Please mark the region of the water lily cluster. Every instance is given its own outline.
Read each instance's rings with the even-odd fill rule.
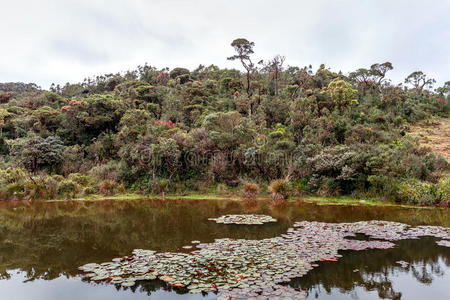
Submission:
[[[265,223],[272,222],[276,222],[277,220],[272,217],[267,215],[248,214],[245,214],[241,215],[225,215],[218,218],[210,218],[207,220],[215,221],[216,223],[223,224],[233,224],[254,225],[261,225]]]
[[[301,221],[296,223],[281,236],[259,240],[233,239],[218,239],[211,243],[200,243],[195,246],[199,249],[188,253],[157,252],[149,250],[135,249],[132,255],[113,259],[113,261],[100,264],[90,263],[79,268],[87,273],[86,277],[94,281],[104,281],[131,287],[137,281],[159,279],[175,287],[187,289],[191,293],[218,292],[218,299],[246,299],[254,297],[258,299],[276,299],[277,297],[291,299],[304,299],[306,292],[281,285],[295,278],[301,277],[314,267],[318,266],[315,262],[326,261],[337,261],[341,256],[337,251],[345,250],[386,249],[396,246],[393,242],[404,239],[418,238],[422,236],[432,236],[442,239],[437,243],[444,246],[450,242],[450,228],[434,226],[424,226],[412,227],[402,223],[379,221],[366,221],[351,223],[330,223]],[[357,233],[367,235],[368,240],[353,240]]]

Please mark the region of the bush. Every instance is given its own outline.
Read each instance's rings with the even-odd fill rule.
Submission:
[[[223,193],[227,192],[227,186],[225,184],[221,183],[219,184],[218,184],[216,189],[218,193]]]
[[[443,178],[438,182],[437,189],[437,194],[440,200],[440,203],[441,205],[450,206],[450,177],[445,177],[447,178]]]
[[[157,185],[156,188],[159,193],[164,197],[166,192],[167,192],[169,183],[168,180],[164,179],[160,179],[156,184]]]
[[[6,169],[0,169],[0,185],[2,186],[13,183],[16,183],[26,179],[28,177],[28,173],[21,168],[12,168],[10,167]]]
[[[86,196],[91,195],[96,193],[96,189],[92,187],[85,187],[83,190],[83,195]]]
[[[276,179],[271,182],[269,186],[269,189],[272,194],[272,197],[276,200],[286,200],[289,194],[288,182],[286,180],[282,179]]]
[[[302,178],[298,180],[290,183],[290,188],[295,196],[301,196],[305,194],[308,190],[308,178]]]
[[[106,195],[108,196],[113,195],[117,193],[123,192],[125,189],[123,185],[116,182],[112,180],[106,179],[108,180],[103,180],[103,181],[99,183],[98,187],[99,191],[102,195]]]
[[[254,199],[259,192],[259,185],[255,183],[249,182],[244,182],[244,184],[242,188],[242,193],[243,191],[244,198],[250,199]]]
[[[50,171],[54,171],[57,170],[63,161],[63,154],[65,147],[59,136],[50,136],[46,138],[38,137],[31,138],[21,142],[16,142],[13,146],[11,153],[15,160],[31,172],[35,172],[39,170],[46,169]]]
[[[71,173],[73,174],[69,174],[68,179],[69,179],[79,184],[80,185],[85,186],[89,184],[91,180],[91,179],[89,176],[78,173]]]
[[[57,191],[60,196],[71,197],[75,197],[80,191],[80,185],[74,181],[69,179],[66,179],[58,183]]]
[[[334,196],[338,196],[339,194],[339,186],[335,179],[327,177],[323,177],[325,178],[322,178],[321,184],[317,192],[319,195],[327,197]]]
[[[367,179],[371,186],[370,187],[370,192],[372,192],[372,196],[381,195],[385,197],[385,198],[397,200],[396,197],[398,189],[398,185],[396,180],[390,177],[382,175],[370,175]]]
[[[89,171],[89,175],[100,181],[105,180],[117,181],[118,177],[119,177],[119,165],[120,164],[115,161],[111,161],[106,164],[99,165],[94,167]]]
[[[446,178],[441,180],[438,184],[434,184],[415,180],[404,181],[398,184],[397,199],[403,203],[422,205],[430,205],[441,204],[445,203],[449,201],[450,189],[450,178]]]

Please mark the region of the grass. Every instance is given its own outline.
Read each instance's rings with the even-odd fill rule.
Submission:
[[[137,194],[120,194],[111,196],[97,195],[90,195],[85,197],[70,199],[76,201],[92,201],[115,200],[126,200],[149,199],[163,199],[162,195],[156,194],[145,195]],[[209,194],[202,194],[194,193],[186,195],[172,194],[166,194],[164,199],[173,200],[177,199],[196,200],[227,200],[240,201],[241,197],[223,195]],[[43,202],[54,202],[67,201],[63,199],[54,199],[52,200],[46,200]]]
[[[311,203],[319,205],[335,205],[358,206],[385,206],[394,207],[413,208],[417,208],[426,209],[437,208],[434,206],[419,206],[415,205],[399,204],[377,198],[361,199],[356,199],[349,196],[326,197],[310,196],[301,199],[307,203]]]
[[[409,134],[419,139],[419,143],[423,146],[431,148],[434,151],[441,154],[448,161],[450,161],[450,118],[436,118],[420,122],[411,128]]]
[[[302,197],[289,197],[288,202],[300,201],[299,200],[304,202],[319,205],[333,205],[356,206],[384,206],[410,208],[415,208],[426,209],[437,208],[434,206],[421,206],[398,204],[377,198],[359,199],[352,198],[351,196],[323,197],[315,196],[306,196]],[[190,194],[185,194],[181,195],[177,194],[167,194],[164,199],[171,200],[210,200],[221,201],[225,200],[232,201],[244,201],[244,198],[233,194],[223,195],[225,194],[203,193],[192,193]],[[163,199],[161,195],[155,194],[148,195],[134,194],[121,194],[113,196],[93,195],[80,198],[71,199],[74,201],[93,201],[116,200],[122,200],[153,199]],[[263,196],[255,198],[258,201],[271,200],[270,196]],[[67,201],[60,199],[53,200],[47,200],[43,202],[54,202]]]

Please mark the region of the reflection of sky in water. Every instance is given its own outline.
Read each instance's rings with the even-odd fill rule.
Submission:
[[[215,295],[211,294],[206,297],[188,294],[179,295],[175,293],[162,290],[162,289],[152,292],[150,296],[139,287],[133,293],[130,289],[124,290],[117,290],[114,285],[108,284],[91,284],[75,278],[67,278],[62,276],[53,280],[47,281],[41,279],[30,281],[25,284],[22,283],[27,279],[22,272],[11,272],[12,276],[10,280],[0,280],[0,299],[5,300],[56,299],[59,300],[99,300],[103,299],[114,300],[126,300],[131,299],[135,300],[144,299],[159,299],[163,300],[180,299],[213,299]]]
[[[331,299],[335,300],[354,299],[364,300],[379,299],[415,299],[419,300],[432,299],[436,300],[443,299],[449,299],[450,295],[450,266],[446,265],[443,259],[439,258],[437,262],[432,264],[425,264],[425,270],[423,264],[414,264],[408,268],[403,268],[399,266],[389,267],[385,273],[369,273],[362,276],[365,282],[368,286],[357,286],[350,291],[347,291],[341,288],[334,287],[327,291],[322,284],[315,284],[309,291],[307,299],[315,299],[326,300]],[[378,282],[387,289],[395,292],[384,296],[380,296],[378,291],[370,288],[369,282]],[[421,278],[427,277],[420,283],[417,274],[426,276],[419,276]]]
[[[95,284],[81,281],[78,277],[69,278],[62,276],[52,280],[45,280],[39,279],[25,282],[27,278],[23,272],[10,270],[11,278],[7,280],[0,280],[0,299],[17,300],[41,299],[76,300],[99,300],[103,299],[114,300],[118,299],[122,300],[156,299],[166,300],[173,299],[215,299],[214,293],[203,296],[199,294],[178,294],[157,288],[149,293],[146,289],[139,285],[133,292],[130,288],[117,290],[115,286],[110,284]],[[449,294],[450,272],[449,266],[440,258],[433,266],[426,264],[427,275],[431,276],[431,283],[419,283],[417,278],[413,276],[412,270],[399,267],[390,267],[387,273],[363,274],[364,279],[382,282],[388,280],[392,285],[392,290],[401,292],[401,297],[389,296],[384,299],[448,299]],[[310,289],[308,299],[335,300],[359,299],[363,300],[380,299],[377,290],[369,290],[364,286],[358,286],[350,291],[345,291],[341,288],[333,287],[328,292],[319,284]],[[416,265],[415,267],[422,270],[422,266]],[[442,272],[433,272],[432,268]]]

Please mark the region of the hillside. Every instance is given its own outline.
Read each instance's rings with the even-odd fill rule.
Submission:
[[[431,148],[434,152],[439,153],[449,161],[450,161],[450,118],[438,118],[440,119],[435,119],[412,126],[409,132],[413,136],[418,137],[421,145]]]
[[[94,194],[110,195],[127,192],[147,194],[204,191],[211,188],[221,191],[243,187],[243,194],[268,193],[283,199],[290,195],[316,194],[325,196],[350,195],[357,197],[378,197],[415,204],[432,204],[447,203],[450,191],[449,164],[439,153],[448,159],[449,100],[450,82],[433,90],[433,80],[420,71],[414,72],[405,79],[405,85],[393,85],[387,78],[387,73],[394,68],[390,62],[378,63],[345,75],[321,65],[317,70],[284,65],[284,57],[280,55],[254,65],[252,58],[254,44],[244,39],[236,39],[229,50],[236,54],[228,58],[242,64],[245,71],[200,65],[195,71],[183,68],[159,69],[146,64],[134,70],[88,78],[81,83],[51,86],[50,90],[43,90],[33,84],[14,83],[0,84],[0,112],[1,124],[0,153],[2,160],[0,167],[0,199],[42,199],[79,197]],[[432,117],[439,117],[441,125],[421,126]],[[419,135],[420,144],[411,135]]]

